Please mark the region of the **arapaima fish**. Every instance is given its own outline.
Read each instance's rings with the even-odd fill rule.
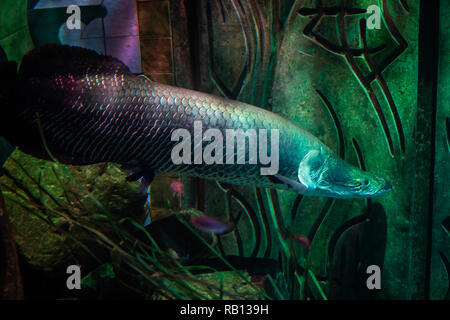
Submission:
[[[271,188],[291,189],[302,194],[342,198],[371,197],[381,195],[391,190],[391,185],[385,179],[359,169],[342,160],[318,139],[293,122],[267,110],[244,103],[200,92],[153,82],[145,77],[134,74],[119,60],[82,48],[52,45],[48,45],[33,50],[25,55],[18,71],[15,63],[2,63],[0,78],[0,135],[23,151],[37,157],[48,158],[48,153],[43,146],[44,140],[48,149],[61,163],[81,165],[103,162],[112,162],[139,169],[135,177],[141,175],[150,180],[154,172],[176,172],[206,179],[218,180],[226,183]],[[250,164],[248,153],[244,164],[194,164],[174,164],[171,158],[171,151],[177,142],[170,139],[175,129],[184,128],[193,134],[195,120],[200,121],[205,130],[215,128],[225,133],[225,129],[279,130],[279,171],[272,175],[261,175],[261,164]]]

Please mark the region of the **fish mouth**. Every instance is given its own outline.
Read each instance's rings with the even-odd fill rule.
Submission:
[[[384,179],[384,183],[382,187],[377,193],[377,195],[383,195],[392,191],[392,185],[389,181],[385,180]]]
[[[376,181],[371,183],[375,185],[376,186],[371,188],[368,192],[368,193],[372,193],[372,197],[374,197],[384,195],[392,191],[392,184],[387,180],[379,177],[375,177],[374,180]]]
[[[333,198],[333,196],[341,198],[369,198],[381,196],[386,194],[392,191],[392,184],[388,181],[382,178],[373,176],[374,177],[365,177],[357,179],[351,180],[344,184],[335,184],[329,185],[326,189],[330,194]]]

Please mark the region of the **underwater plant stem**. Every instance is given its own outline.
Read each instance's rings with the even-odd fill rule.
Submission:
[[[265,297],[270,299],[270,297],[264,292],[253,284],[250,279],[249,279],[239,270],[233,267],[227,260],[202,237],[198,236],[199,240],[201,240],[214,254],[218,256],[221,261],[228,267],[232,270],[234,271],[245,281],[253,288],[261,292],[262,292]],[[181,219],[173,212],[172,212],[179,221],[186,226],[189,230],[195,234],[197,234],[195,230],[187,223]]]
[[[269,215],[272,219],[273,225],[275,228],[277,232],[278,238],[284,253],[286,257],[290,257],[290,251],[288,245],[286,244],[284,230],[282,231],[281,227],[279,223],[278,219],[272,199],[270,192],[270,189],[265,189],[269,205],[269,209],[270,215]]]
[[[328,300],[321,286],[317,280],[314,274],[311,270],[308,270],[308,273],[313,282],[317,289],[320,295],[323,300]]]

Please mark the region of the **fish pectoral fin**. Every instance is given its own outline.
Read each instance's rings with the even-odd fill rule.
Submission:
[[[137,172],[136,172],[129,174],[126,178],[126,180],[130,182],[137,181],[143,177],[143,172],[141,171]]]
[[[153,181],[154,179],[156,174],[154,169],[145,169],[143,173],[142,180],[146,180],[145,181],[149,186]]]
[[[282,175],[276,174],[270,177],[272,182],[286,185],[289,189],[294,191],[300,194],[304,194],[308,192],[310,190],[305,185],[299,182],[284,176]]]
[[[142,177],[139,182],[140,184],[138,191],[140,194],[147,195],[149,191],[148,192],[149,187],[153,181],[155,177],[155,170],[153,169],[144,169],[144,170],[142,173]]]
[[[138,189],[138,193],[145,195],[147,194],[147,190],[154,179],[156,174],[154,169],[141,164],[138,162],[132,162],[122,166],[122,169],[129,174],[126,178],[127,181],[137,181],[141,184]]]

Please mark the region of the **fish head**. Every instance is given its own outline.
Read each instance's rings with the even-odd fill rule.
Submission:
[[[307,193],[314,195],[341,198],[369,198],[383,195],[391,191],[392,187],[390,182],[369,172],[364,171],[346,162],[335,155],[332,151],[322,148],[310,151],[302,160],[299,166],[298,173],[298,181],[306,187]]]

